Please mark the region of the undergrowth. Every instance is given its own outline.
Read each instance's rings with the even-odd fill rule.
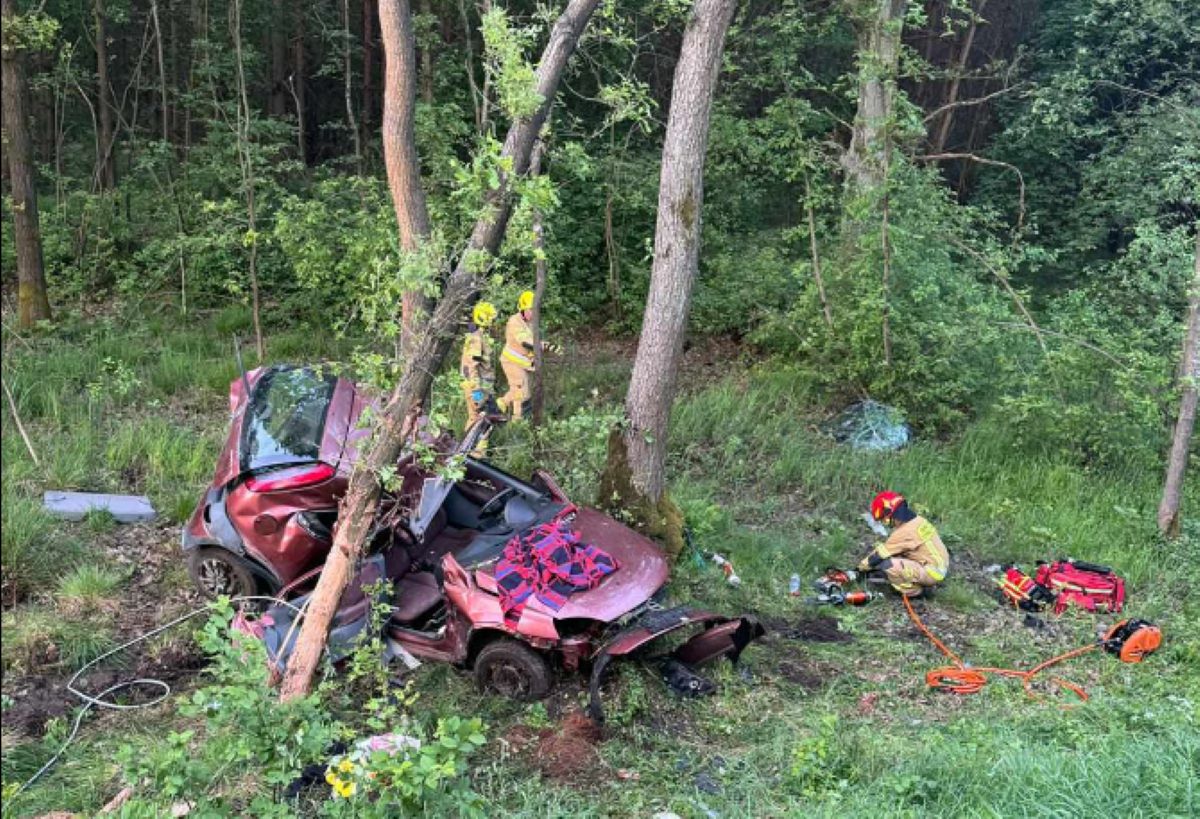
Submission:
[[[493,739],[454,787],[454,810],[469,810],[477,797],[496,815],[621,816],[673,811],[681,816],[803,816],[1196,815],[1200,728],[1197,723],[1200,605],[1190,593],[1200,558],[1196,481],[1187,485],[1184,537],[1168,544],[1157,536],[1153,520],[1160,476],[1132,466],[1092,466],[1013,444],[1003,420],[985,415],[952,440],[921,440],[899,453],[860,453],[823,436],[822,392],[802,372],[776,362],[689,390],[676,405],[671,440],[672,493],[684,510],[697,547],[678,563],[669,590],[671,599],[731,613],[751,610],[780,630],[827,615],[848,641],[823,643],[772,636],[747,649],[740,672],[721,664],[708,670],[720,688],[714,697],[691,701],[670,695],[649,666],[617,664],[603,694],[609,718],[594,777],[546,777],[519,746]],[[228,382],[237,374],[225,342],[200,323],[189,329],[139,323],[92,330],[71,326],[33,342],[35,351],[11,348],[5,372],[42,463],[36,466],[7,422],[4,437],[4,594],[27,601],[4,612],[4,668],[8,672],[67,673],[127,635],[115,635],[109,602],[129,593],[122,575],[83,557],[81,544],[122,534],[109,520],[60,525],[38,509],[45,487],[147,492],[169,519],[181,520],[208,479],[222,438]],[[938,525],[955,558],[947,586],[924,609],[930,626],[969,661],[1021,668],[1091,639],[1112,617],[1066,616],[1037,633],[995,602],[985,566],[1069,555],[1109,563],[1129,580],[1129,615],[1156,619],[1167,634],[1163,649],[1141,665],[1123,665],[1098,652],[1072,661],[1061,673],[1087,686],[1092,700],[1074,710],[1026,698],[1016,682],[996,680],[975,697],[938,696],[925,688],[923,672],[944,661],[891,600],[856,610],[814,610],[786,593],[790,574],[805,578],[858,557],[874,540],[859,518],[874,490],[899,489]],[[149,714],[93,716],[63,763],[4,815],[32,815],[53,809],[95,810],[125,783],[136,783],[144,816],[170,810],[174,775],[216,812],[263,808],[285,777],[254,743],[274,736],[285,747],[295,739],[237,709],[270,707],[247,677],[222,681],[218,673]],[[547,464],[579,502],[590,502],[607,427],[616,417],[627,362],[604,359],[591,380],[580,368],[550,366],[550,424],[541,432],[515,426],[494,437],[494,455],[518,475]],[[343,680],[306,718],[323,725],[339,708],[349,737],[416,723],[436,743],[438,715],[478,715],[495,738],[546,730],[586,700],[580,680],[565,674],[551,700],[529,706],[482,696],[462,672],[427,662],[401,696],[419,699],[381,719]],[[41,739],[4,740],[5,787],[32,773],[57,747],[68,725],[60,718]],[[336,358],[345,343],[293,334],[270,347],[306,361]],[[338,785],[322,782],[288,809],[301,815],[351,813],[350,803],[331,798]],[[732,559],[743,584],[733,588],[703,555],[714,550]],[[287,765],[330,759],[323,734]],[[343,787],[367,787],[361,766],[333,772]],[[204,703],[236,701],[243,704],[218,719]]]

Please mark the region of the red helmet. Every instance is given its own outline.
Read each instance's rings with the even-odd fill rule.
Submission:
[[[871,504],[871,513],[874,519],[878,521],[883,521],[891,519],[894,512],[899,506],[905,502],[905,498],[898,493],[889,490],[878,493],[873,500]]]

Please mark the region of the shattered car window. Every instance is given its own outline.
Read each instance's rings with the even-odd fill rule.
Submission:
[[[242,431],[241,464],[243,470],[316,460],[319,454],[326,416],[337,379],[332,375],[323,375],[309,368],[281,368],[267,371],[254,387]]]

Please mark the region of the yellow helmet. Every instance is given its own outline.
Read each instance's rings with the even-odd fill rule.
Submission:
[[[535,295],[533,291],[527,290],[519,294],[517,305],[519,311],[523,311],[530,310],[533,306]]]
[[[497,310],[490,302],[484,301],[480,301],[474,308],[472,314],[472,319],[475,324],[480,327],[487,327],[491,325],[497,316]]]

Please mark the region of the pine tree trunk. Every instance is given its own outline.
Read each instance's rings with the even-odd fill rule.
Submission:
[[[167,65],[165,59],[163,32],[159,13],[157,0],[151,0],[150,7],[152,21],[155,34],[157,62],[159,82],[161,137],[164,143],[169,144],[170,140],[171,117],[167,87]]]
[[[652,274],[640,339],[625,405],[627,424],[619,439],[610,439],[610,458],[602,485],[602,500],[614,490],[618,496],[632,492],[633,498],[621,498],[651,532],[666,539],[667,552],[675,557],[682,547],[681,516],[666,497],[665,465],[668,424],[676,389],[676,374],[680,362],[692,292],[698,269],[703,195],[703,174],[712,102],[720,68],[725,35],[736,8],[736,0],[697,0],[686,28],[675,73],[667,129],[663,147]]]
[[[100,154],[98,158],[97,180],[101,189],[112,189],[116,185],[115,153],[114,108],[108,68],[107,33],[107,22],[104,0],[94,0],[95,47],[96,51],[100,133],[99,138]]]
[[[568,61],[600,0],[571,0],[553,28],[536,73],[536,85],[543,102],[534,116],[512,123],[500,156],[513,170],[488,197],[489,208],[476,224],[465,254],[447,280],[441,297],[427,322],[417,315],[411,350],[400,379],[380,415],[365,457],[355,465],[345,497],[340,504],[337,531],[298,637],[280,690],[284,701],[303,697],[310,689],[313,675],[324,648],[330,623],[359,558],[376,513],[380,496],[379,469],[397,462],[415,410],[426,395],[454,337],[480,288],[474,259],[478,254],[495,255],[512,212],[511,179],[527,172],[534,143],[546,119]],[[387,68],[385,75],[385,105],[400,124],[411,122],[416,84],[411,12],[408,0],[380,0],[380,16]],[[419,186],[419,166],[402,169],[402,177]],[[405,186],[401,194],[410,194],[412,188]],[[415,146],[410,159],[416,162]]]
[[[284,0],[271,0],[271,19],[272,23],[269,27],[270,67],[270,91],[268,101],[268,114],[273,118],[282,118],[286,115],[288,107],[287,101],[289,94],[287,86],[287,48],[286,5]]]
[[[301,163],[307,163],[306,100],[306,54],[305,45],[306,23],[306,9],[302,6],[295,10],[295,26],[292,47],[293,58],[292,63],[292,71],[288,79],[289,86],[295,106],[297,122],[297,147]]]
[[[420,162],[416,146],[414,124],[416,81],[415,35],[409,0],[379,0],[380,31],[385,53],[385,85],[382,124],[382,135],[385,164],[402,247],[407,252],[416,252],[430,236],[431,226],[420,174]],[[420,291],[410,291],[402,295],[401,355],[406,358],[412,351],[417,327],[428,313],[430,300]]]
[[[347,127],[351,135],[355,160],[356,172],[361,175],[363,171],[363,159],[361,135],[353,101],[353,72],[352,47],[353,39],[350,24],[350,11],[349,0],[342,0],[343,46],[343,80],[344,102],[347,121]]]
[[[362,75],[359,119],[360,131],[364,142],[368,140],[374,118],[375,98],[375,39],[374,26],[376,12],[374,0],[362,0]]]
[[[421,100],[428,105],[432,105],[434,101],[433,57],[431,46],[427,44],[420,49],[420,74]],[[419,12],[421,16],[426,18],[432,15],[431,6],[429,0],[419,0]]]
[[[1179,411],[1168,461],[1164,487],[1157,518],[1160,531],[1169,538],[1177,537],[1180,531],[1180,509],[1192,438],[1195,425],[1200,384],[1200,225],[1198,225],[1195,249],[1194,273],[1188,300],[1188,320],[1180,370],[1182,392]]]
[[[862,193],[877,188],[883,180],[883,135],[891,115],[903,22],[908,0],[868,0],[863,6],[863,20],[860,25],[858,54],[859,72],[858,104],[849,147],[842,157],[842,164],[852,188]]]
[[[13,223],[18,279],[18,327],[28,329],[38,321],[51,319],[44,269],[29,122],[26,102],[28,90],[24,70],[22,53],[17,43],[11,42],[11,22],[16,17],[15,0],[0,0],[0,15],[3,23],[2,78],[3,130],[12,201]]]
[[[234,48],[236,85],[238,96],[238,112],[236,132],[247,213],[248,272],[251,286],[251,304],[257,361],[261,364],[265,359],[265,346],[261,320],[261,302],[257,266],[257,246],[258,242],[257,223],[256,179],[251,151],[251,117],[242,44],[242,0],[233,0],[230,7],[230,27]]]
[[[532,321],[534,352],[534,369],[531,375],[531,387],[530,402],[532,426],[540,426],[544,419],[545,358],[542,342],[543,338],[541,330],[542,308],[546,286],[547,268],[545,249],[543,216],[540,209],[534,209],[532,216],[533,248],[535,260],[535,282]],[[544,138],[539,138],[534,148],[531,159],[529,173],[531,177],[537,177],[542,171],[541,165],[546,146]]]
[[[968,67],[980,16],[986,6],[987,0],[979,0],[978,9],[972,9],[971,19],[965,40],[955,60],[954,73],[943,106],[953,106],[957,101],[963,75]],[[941,153],[945,151],[953,123],[956,107],[948,107],[943,115],[933,147],[933,153]]]

